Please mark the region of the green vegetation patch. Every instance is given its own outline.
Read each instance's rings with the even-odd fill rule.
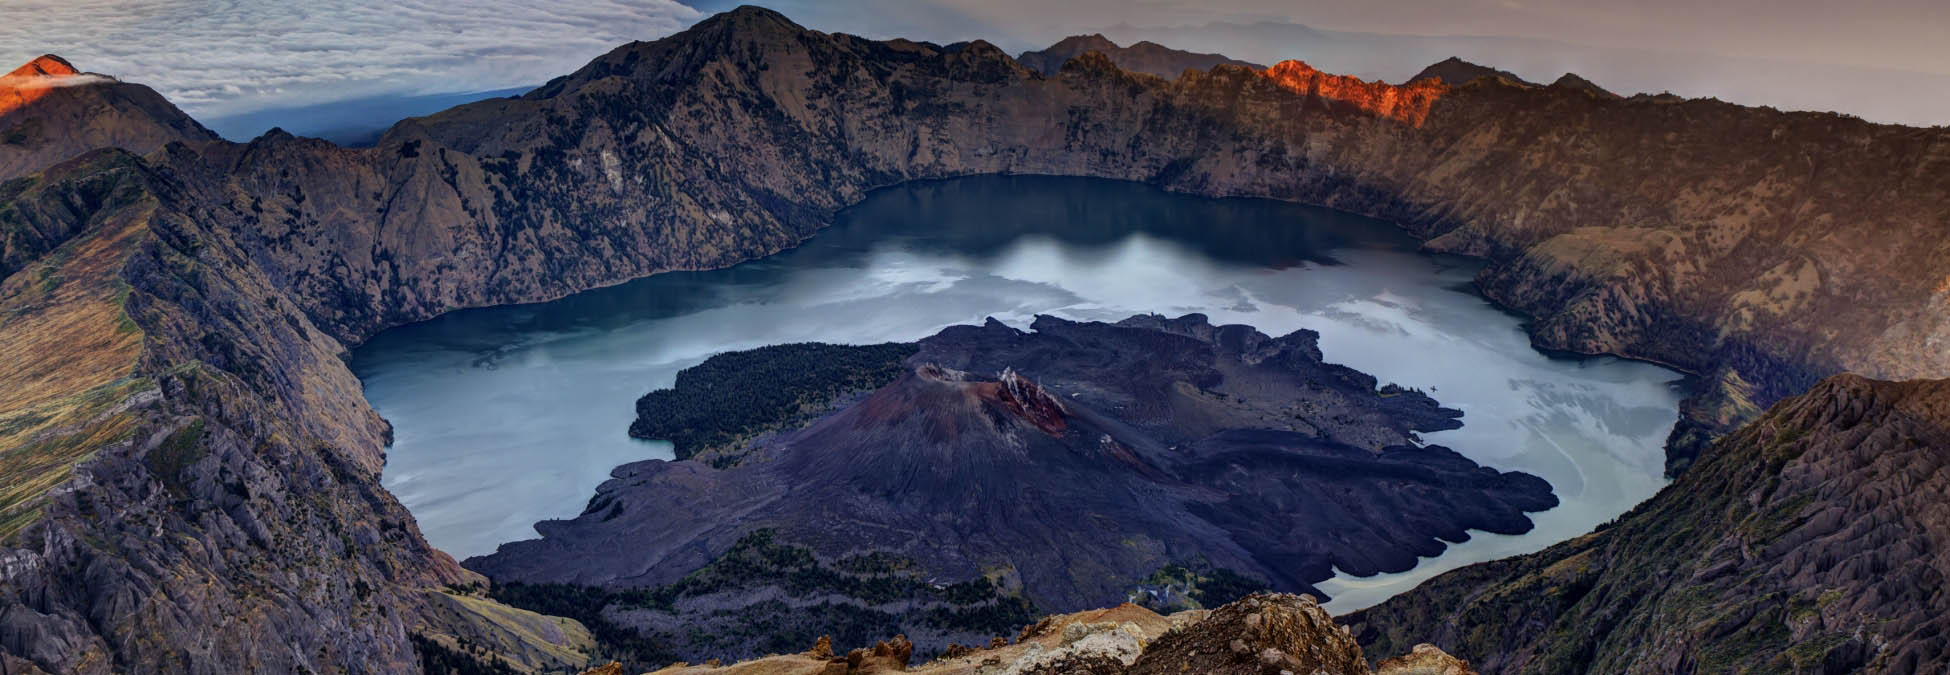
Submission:
[[[68,479],[75,464],[93,455],[99,448],[129,439],[139,428],[140,415],[133,411],[116,411],[116,406],[129,397],[154,387],[153,381],[128,377],[75,395],[0,416],[0,542],[4,542],[40,519],[42,498],[48,490]]]
[[[1140,599],[1140,604],[1151,604],[1142,601],[1155,600],[1159,609],[1170,611],[1180,609],[1213,608],[1229,603],[1255,592],[1270,590],[1270,583],[1221,567],[1216,567],[1202,561],[1183,564],[1173,563],[1165,565],[1140,582],[1140,588],[1148,590]]]
[[[796,343],[715,355],[698,365],[679,372],[674,387],[651,392],[637,401],[637,417],[628,431],[632,437],[672,441],[676,459],[702,458],[721,468],[740,462],[744,445],[757,436],[807,421],[846,396],[883,387],[903,373],[902,362],[919,349],[912,342],[857,346],[816,343]]]
[[[423,671],[429,675],[519,675],[522,671],[516,669],[483,645],[472,643],[463,637],[451,645],[446,641],[410,633],[409,637],[419,658]]]

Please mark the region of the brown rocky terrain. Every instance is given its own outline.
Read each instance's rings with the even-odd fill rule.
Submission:
[[[1716,443],[1694,467],[1648,502],[1599,531],[1534,554],[1459,569],[1346,620],[1368,648],[1387,654],[1425,640],[1475,663],[1487,673],[1606,673],[1745,672],[1794,673],[1935,673],[1950,668],[1950,500],[1950,381],[1878,382],[1847,374],[1825,380],[1808,393],[1780,402],[1759,419]]]
[[[146,86],[121,82],[105,75],[81,72],[59,56],[44,55],[0,78],[0,181],[15,178],[90,150],[113,147],[145,154],[172,142],[206,142],[218,137]],[[0,277],[8,271],[0,266]]]
[[[1140,180],[1191,193],[1289,198],[1396,220],[1437,249],[1487,258],[1479,286],[1489,298],[1530,316],[1540,347],[1658,360],[1700,375],[1671,449],[1676,472],[1708,442],[1828,374],[1847,371],[1885,379],[1950,376],[1950,130],[1876,125],[1842,115],[1786,112],[1670,97],[1610,98],[1574,87],[1519,87],[1486,80],[1405,90],[1352,82],[1302,87],[1235,65],[1163,80],[1086,53],[1045,77],[980,41],[955,48],[809,32],[768,11],[742,8],[660,41],[626,45],[524,97],[482,102],[399,124],[373,149],[351,150],[276,133],[242,145],[209,140],[176,111],[120,84],[55,87],[1,116],[0,201],[1,466],[9,473],[0,494],[0,665],[10,671],[287,670],[401,670],[414,662],[409,633],[428,631],[425,593],[469,578],[419,537],[410,517],[376,482],[387,432],[337,355],[380,329],[462,307],[544,299],[657,272],[728,265],[792,246],[870,189],[910,179],[994,172],[1054,173]],[[1854,482],[1824,499],[1867,507],[1899,497],[1881,483]],[[1700,641],[1728,635],[1697,624],[1666,634]],[[1407,100],[1426,110],[1417,125],[1389,113]],[[1848,600],[1902,608],[1905,599],[1876,593]],[[1502,643],[1513,650],[1573,643],[1540,639]],[[82,98],[132,103],[92,109]]]
[[[1280,594],[1256,594],[1211,610],[1188,610],[1164,616],[1134,605],[1051,616],[1023,629],[1016,639],[998,638],[987,646],[962,649],[927,662],[911,664],[902,638],[838,656],[823,639],[807,652],[726,664],[678,664],[654,671],[655,675],[838,675],[901,672],[935,675],[1138,675],[1298,673],[1344,675],[1475,675],[1469,664],[1428,645],[1419,645],[1406,655],[1384,660],[1371,669],[1361,647],[1309,597]],[[590,674],[619,675],[628,671],[613,663]]]
[[[1046,76],[1056,75],[1066,63],[1088,52],[1100,53],[1124,70],[1173,79],[1188,70],[1204,71],[1219,65],[1233,65],[1263,70],[1261,65],[1229,58],[1218,54],[1197,53],[1174,49],[1150,41],[1140,41],[1127,47],[1119,45],[1100,34],[1068,37],[1043,50],[1024,52],[1016,60],[1026,68]]]

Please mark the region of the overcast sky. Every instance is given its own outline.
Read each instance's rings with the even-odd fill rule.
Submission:
[[[389,93],[439,93],[538,84],[626,41],[664,36],[737,2],[653,0],[0,0],[0,61],[17,64],[47,51],[69,58],[78,67],[152,85],[194,114],[206,116]],[[1067,34],[1125,27],[1193,26],[1214,22],[1286,21],[1329,30],[1441,36],[1491,36],[1553,40],[1588,47],[1615,47],[1744,59],[1950,76],[1950,0],[1173,0],[761,0],[812,27],[882,37],[901,35],[944,42],[981,36],[1012,50],[1041,45]]]

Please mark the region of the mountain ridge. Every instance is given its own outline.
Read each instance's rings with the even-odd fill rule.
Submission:
[[[1417,126],[1314,89],[1295,91],[1246,68],[1225,65],[1168,80],[1122,71],[1106,58],[1074,60],[1053,78],[1035,74],[991,47],[948,48],[795,30],[774,13],[745,9],[706,29],[621,48],[523,98],[486,101],[399,123],[372,149],[352,150],[278,133],[237,145],[176,129],[126,141],[129,150],[30,156],[0,189],[0,260],[8,260],[0,331],[43,336],[35,360],[5,359],[0,374],[30,414],[0,423],[9,468],[30,472],[0,507],[7,529],[0,660],[55,671],[169,670],[193,659],[219,669],[401,669],[414,658],[409,634],[431,631],[424,593],[471,578],[427,545],[377,478],[388,433],[337,356],[378,330],[464,307],[541,300],[653,273],[728,265],[795,245],[871,188],[917,178],[1013,171],[1105,176],[1213,196],[1265,196],[1305,201],[1395,220],[1439,250],[1484,257],[1483,294],[1534,319],[1530,332],[1541,347],[1660,360],[1700,375],[1673,449],[1675,473],[1706,443],[1828,374],[1850,369],[1891,379],[1945,374],[1950,265],[1939,227],[1950,203],[1947,132],[1656,96],[1609,101],[1580,92],[1479,82],[1440,89]],[[82,126],[47,123],[71,149],[101,147]],[[28,368],[47,362],[85,371],[52,379]],[[45,466],[14,463],[23,447],[59,460]],[[281,647],[219,653],[208,641]],[[152,124],[181,114],[129,106]],[[134,91],[102,84],[57,92]]]
[[[1219,54],[1198,53],[1173,49],[1154,42],[1140,41],[1123,47],[1098,33],[1068,37],[1042,50],[1024,52],[1015,58],[1023,66],[1047,76],[1057,75],[1065,63],[1088,52],[1099,52],[1125,70],[1150,74],[1170,79],[1188,70],[1208,70],[1219,65],[1232,65],[1262,70],[1266,67],[1257,64],[1229,58]]]

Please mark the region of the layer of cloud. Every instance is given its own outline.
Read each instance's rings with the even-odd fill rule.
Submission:
[[[304,0],[0,0],[0,63],[9,68],[44,53],[58,53],[80,68],[150,85],[193,114],[206,116],[382,94],[456,92],[539,84],[621,44],[664,36],[698,20],[697,11],[672,0],[585,0],[571,3],[528,0]]]
[[[113,80],[105,76],[93,74],[74,75],[49,77],[45,76],[14,76],[8,75],[0,76],[0,89],[28,90],[37,89],[49,89],[112,82]]]
[[[1950,40],[1950,1],[1888,0],[1855,4],[1816,0],[1279,0],[685,0],[305,0],[0,0],[0,71],[49,51],[66,57],[78,67],[153,86],[201,119],[382,96],[480,91],[543,83],[622,43],[665,36],[711,13],[748,1],[771,6],[809,27],[879,38],[901,36],[945,42],[980,37],[1014,51],[1045,46],[1063,35],[1101,31],[1262,61],[1299,57],[1342,72],[1397,80],[1441,56],[1461,55],[1544,80],[1571,69],[1625,92],[1666,90],[1797,109],[1840,110],[1884,121],[1926,124],[1950,123]],[[1261,22],[1382,35],[1340,34],[1341,41],[1287,37],[1273,50],[1240,38],[1200,40],[1220,22],[1233,25]]]

